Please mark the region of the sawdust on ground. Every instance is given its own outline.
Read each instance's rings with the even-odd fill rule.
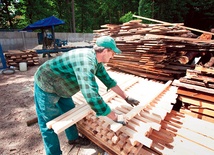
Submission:
[[[0,97],[1,95],[0,104],[0,113],[1,115],[0,120],[1,124],[0,129],[0,143],[1,141],[0,150],[0,154],[3,155],[29,155],[27,154],[34,155],[44,154],[42,140],[39,129],[38,124],[36,123],[30,126],[27,126],[26,121],[32,118],[36,117],[34,104],[33,87],[34,83],[33,76],[35,72],[39,66],[28,66],[27,71],[22,72],[17,69],[14,74],[8,75],[2,74],[0,69]],[[68,144],[64,133],[60,133],[59,137],[61,148],[63,151],[63,155],[99,155],[106,154],[104,151],[93,143],[86,147],[81,146],[75,146],[73,149],[72,146]],[[40,65],[49,58],[42,58],[39,55],[40,59]]]

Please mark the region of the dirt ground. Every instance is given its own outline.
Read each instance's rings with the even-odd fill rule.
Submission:
[[[1,124],[0,129],[0,144],[0,155],[38,155],[44,153],[43,144],[39,129],[38,124],[36,123],[28,127],[26,121],[32,118],[36,117],[34,103],[33,89],[34,81],[33,76],[35,72],[39,66],[28,66],[26,71],[22,72],[17,69],[14,74],[8,75],[2,74],[2,70],[0,70],[0,113],[1,115],[0,120]],[[59,137],[61,148],[63,151],[63,155],[98,155],[108,154],[93,143],[86,147],[80,146],[82,147],[76,146],[73,149],[72,146],[68,144],[64,133],[60,133]],[[40,65],[49,58],[40,58]]]

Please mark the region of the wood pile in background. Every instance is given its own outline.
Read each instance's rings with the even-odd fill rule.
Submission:
[[[182,111],[187,113],[195,117],[212,122],[214,123],[214,71],[213,67],[204,67],[200,65],[196,65],[194,70],[187,70],[186,72],[186,76],[181,78],[178,80],[174,80],[172,84],[179,87],[178,92],[179,97],[177,98],[180,100],[184,103],[184,105],[181,110]]]
[[[5,56],[6,62],[8,67],[9,66],[19,67],[19,63],[22,62],[27,62],[27,65],[30,66],[39,65],[39,57],[35,50],[31,50],[33,49],[29,50],[9,50],[4,54]]]
[[[95,42],[97,37],[101,36],[106,35],[112,36],[115,40],[119,49],[123,52],[121,55],[115,55],[113,59],[107,65],[113,68],[124,72],[147,78],[165,81],[177,79],[185,75],[186,70],[193,67],[189,65],[180,64],[179,58],[189,52],[193,51],[198,52],[209,51],[214,52],[214,45],[213,41],[207,41],[196,39],[197,36],[192,33],[188,30],[184,28],[177,25],[167,24],[143,24],[141,20],[133,20],[126,23],[119,25],[108,24],[101,26],[103,28],[99,30],[94,30],[95,37],[93,41]]]

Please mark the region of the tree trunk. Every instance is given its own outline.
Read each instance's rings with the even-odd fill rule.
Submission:
[[[72,0],[72,14],[73,28],[73,32],[76,33],[75,22],[75,13],[74,4],[74,0]]]

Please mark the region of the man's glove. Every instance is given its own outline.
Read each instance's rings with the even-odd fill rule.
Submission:
[[[123,117],[125,116],[121,114],[117,114],[117,120],[115,122],[123,124],[121,125],[126,125],[128,123],[125,117]]]
[[[133,107],[138,105],[140,102],[139,101],[132,98],[128,96],[125,100],[125,101]]]

